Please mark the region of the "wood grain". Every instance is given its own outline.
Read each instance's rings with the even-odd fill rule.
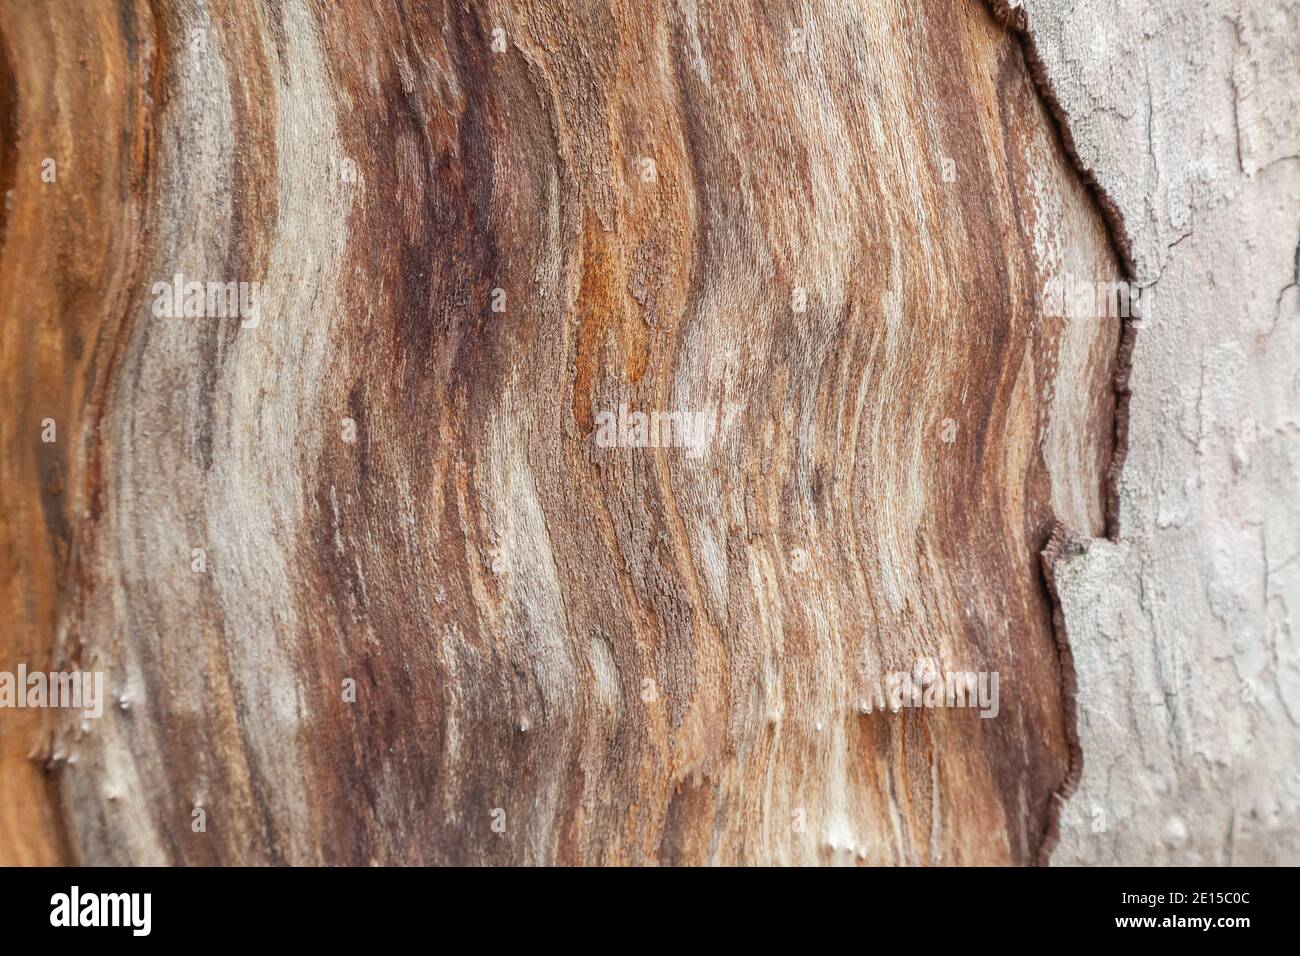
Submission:
[[[1,2],[5,216],[0,271],[4,416],[0,570],[7,627],[0,664],[104,669],[113,699],[101,720],[0,710],[0,861],[110,863],[1033,863],[1049,848],[1057,792],[1072,773],[1072,711],[1039,557],[1056,523],[1102,534],[1115,440],[1119,321],[1044,318],[1039,291],[1062,270],[1111,282],[1122,274],[1105,225],[1035,91],[1018,41],[977,2],[456,3],[452,2]],[[888,674],[920,660],[1000,675],[1000,715],[861,707]],[[718,429],[705,449],[600,447],[598,424],[619,407],[706,414]],[[259,320],[156,316],[154,287],[177,274],[199,281],[258,283]],[[58,160],[58,183],[41,182],[44,157]],[[58,421],[57,443],[40,441],[43,419]]]

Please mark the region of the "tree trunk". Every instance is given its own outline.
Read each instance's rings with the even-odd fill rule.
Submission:
[[[0,711],[0,863],[1034,863],[1051,851],[1060,800],[1080,774],[1069,651],[1040,555],[1115,529],[1114,468],[1123,442],[1121,320],[1045,316],[1041,291],[1063,273],[1112,284],[1126,277],[1104,214],[1037,91],[1018,36],[975,0],[624,3],[96,2],[0,3],[4,214],[0,282],[4,416],[0,580],[9,627],[0,643],[0,670],[102,670],[109,701],[99,719],[55,709]],[[890,682],[900,673],[997,675],[994,708],[890,706]],[[244,283],[227,318],[207,283]]]

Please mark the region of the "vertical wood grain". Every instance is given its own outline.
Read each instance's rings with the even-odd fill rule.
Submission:
[[[9,96],[3,166],[10,195],[0,267],[5,379],[5,607],[14,610],[2,657],[106,669],[114,704],[100,721],[0,717],[4,731],[0,856],[14,860],[165,863],[1031,863],[1039,858],[1071,760],[1070,713],[1040,556],[1056,523],[1102,534],[1114,437],[1119,321],[1045,318],[1039,292],[1062,270],[1114,282],[1121,273],[1104,224],[1034,91],[1019,44],[978,2],[628,3],[99,2],[0,5]],[[874,686],[920,659],[1001,676],[1001,713],[990,721],[960,710],[862,712]],[[702,411],[720,426],[707,450],[599,448],[599,413],[619,408]],[[261,320],[156,317],[151,288],[173,277],[259,283]],[[44,154],[61,159],[56,189],[37,175]],[[43,417],[59,419],[58,444],[38,443]],[[206,809],[207,832],[192,832],[192,808]]]

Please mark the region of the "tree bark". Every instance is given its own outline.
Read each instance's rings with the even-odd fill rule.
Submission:
[[[1300,621],[1300,181],[1300,4],[1292,0],[1134,4],[1112,0],[1014,0],[1007,12],[1031,40],[1036,72],[1067,126],[1080,164],[1096,182],[1143,293],[1143,316],[1133,355],[1127,456],[1117,493],[1119,525],[1109,540],[1090,541],[1055,565],[1054,579],[1078,669],[1080,745],[1086,755],[1080,786],[1062,815],[1062,841],[1053,863],[1119,865],[1295,865],[1300,859]]]
[[[5,397],[0,576],[9,628],[0,644],[0,669],[103,670],[111,699],[98,720],[56,711],[0,711],[0,863],[1035,863],[1051,851],[1059,803],[1079,774],[1070,657],[1039,559],[1053,533],[1106,534],[1123,417],[1120,320],[1045,317],[1040,292],[1064,272],[1113,283],[1126,275],[1104,217],[1037,92],[1018,37],[978,2],[634,3],[92,2],[0,3],[4,211],[0,282]],[[933,670],[998,674],[999,712],[881,706],[889,674]],[[158,303],[178,274],[184,282],[246,282],[258,300],[236,318],[170,316]],[[675,413],[701,429],[665,442],[607,425],[635,412]]]

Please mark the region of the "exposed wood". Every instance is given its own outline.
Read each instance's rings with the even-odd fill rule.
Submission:
[[[0,861],[184,863],[1033,863],[1050,843],[1057,792],[1072,774],[1072,712],[1039,555],[1056,523],[1104,534],[1119,321],[1045,318],[1040,290],[1062,272],[1113,282],[1121,273],[1106,227],[1034,89],[1017,39],[978,2],[630,3],[88,2],[0,3],[6,204],[0,286],[5,397],[0,570],[7,618],[0,667],[104,668],[114,704],[97,720],[0,710]],[[999,673],[1000,711],[865,709],[889,675],[924,658],[944,669]],[[704,448],[601,448],[602,413],[701,412],[718,428]],[[179,273],[187,280],[258,283],[258,320],[158,316],[156,287]],[[43,157],[58,160],[58,183],[41,182]],[[41,442],[43,419],[57,420],[58,442]]]

